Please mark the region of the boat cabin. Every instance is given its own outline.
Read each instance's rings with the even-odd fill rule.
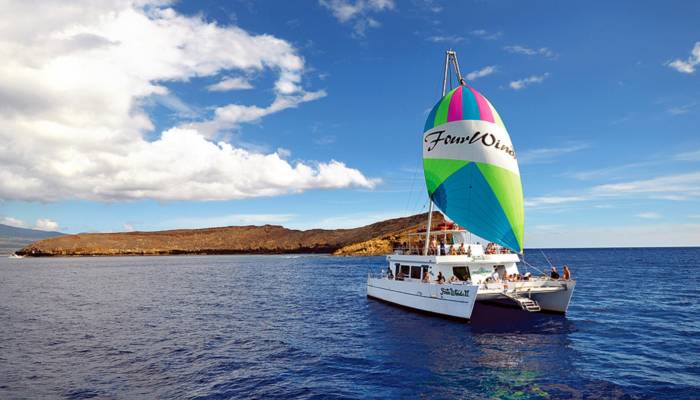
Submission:
[[[387,256],[388,266],[394,277],[402,276],[404,280],[421,280],[425,271],[431,275],[431,279],[435,279],[441,271],[447,281],[454,276],[461,282],[476,284],[484,283],[494,279],[497,273],[498,280],[502,280],[508,275],[519,274],[516,263],[520,261],[518,255],[513,253],[509,250],[494,244],[488,244],[485,248],[482,244],[472,242],[470,233],[454,224],[443,223],[430,232],[430,243],[438,245],[429,246],[427,254],[425,254],[425,242],[426,234],[425,230],[408,234],[408,240],[403,242],[402,246],[396,249],[392,255]]]

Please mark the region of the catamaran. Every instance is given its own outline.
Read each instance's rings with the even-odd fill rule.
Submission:
[[[528,312],[566,313],[576,282],[570,279],[556,279],[544,274],[521,273],[518,267],[523,251],[524,213],[522,184],[515,152],[510,137],[500,116],[489,100],[465,82],[460,72],[456,51],[448,50],[445,57],[442,97],[429,113],[423,132],[423,167],[430,203],[426,230],[409,235],[408,244],[387,257],[388,266],[379,274],[368,274],[367,296],[414,309],[470,320],[476,302],[494,302],[518,307]],[[453,223],[443,223],[432,230],[432,218],[434,205]],[[458,82],[458,86],[447,93],[448,75],[453,69]],[[474,235],[489,242],[486,246],[474,241]]]

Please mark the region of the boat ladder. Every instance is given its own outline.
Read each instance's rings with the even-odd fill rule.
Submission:
[[[530,312],[538,312],[542,310],[538,302],[530,298],[521,295],[517,293],[513,294],[504,292],[505,295],[513,300],[524,310]]]

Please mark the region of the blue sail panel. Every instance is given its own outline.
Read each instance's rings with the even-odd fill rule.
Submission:
[[[453,220],[473,233],[485,239],[514,250],[518,252],[522,251],[507,217],[491,187],[484,177],[476,164],[471,162],[447,178],[433,193],[431,197],[434,203],[447,215]]]

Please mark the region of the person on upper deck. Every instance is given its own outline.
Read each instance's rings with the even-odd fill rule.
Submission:
[[[434,236],[430,243],[429,252],[429,254],[433,255],[437,255],[437,241],[435,237]]]
[[[439,284],[444,284],[445,282],[445,278],[441,271],[440,273],[439,271],[436,281],[437,280],[438,285]]]
[[[465,250],[464,243],[461,243],[457,250],[457,254],[460,255],[464,255],[466,251]]]
[[[454,244],[450,246],[450,249],[449,254],[452,255],[457,255],[457,249],[455,244]]]
[[[564,265],[563,268],[563,279],[566,280],[570,280],[571,278],[571,274],[568,265]]]
[[[552,279],[559,279],[560,277],[559,273],[557,271],[556,267],[552,266],[551,268],[550,277]]]
[[[440,240],[440,251],[439,255],[446,255],[446,251],[445,244],[443,240]]]

